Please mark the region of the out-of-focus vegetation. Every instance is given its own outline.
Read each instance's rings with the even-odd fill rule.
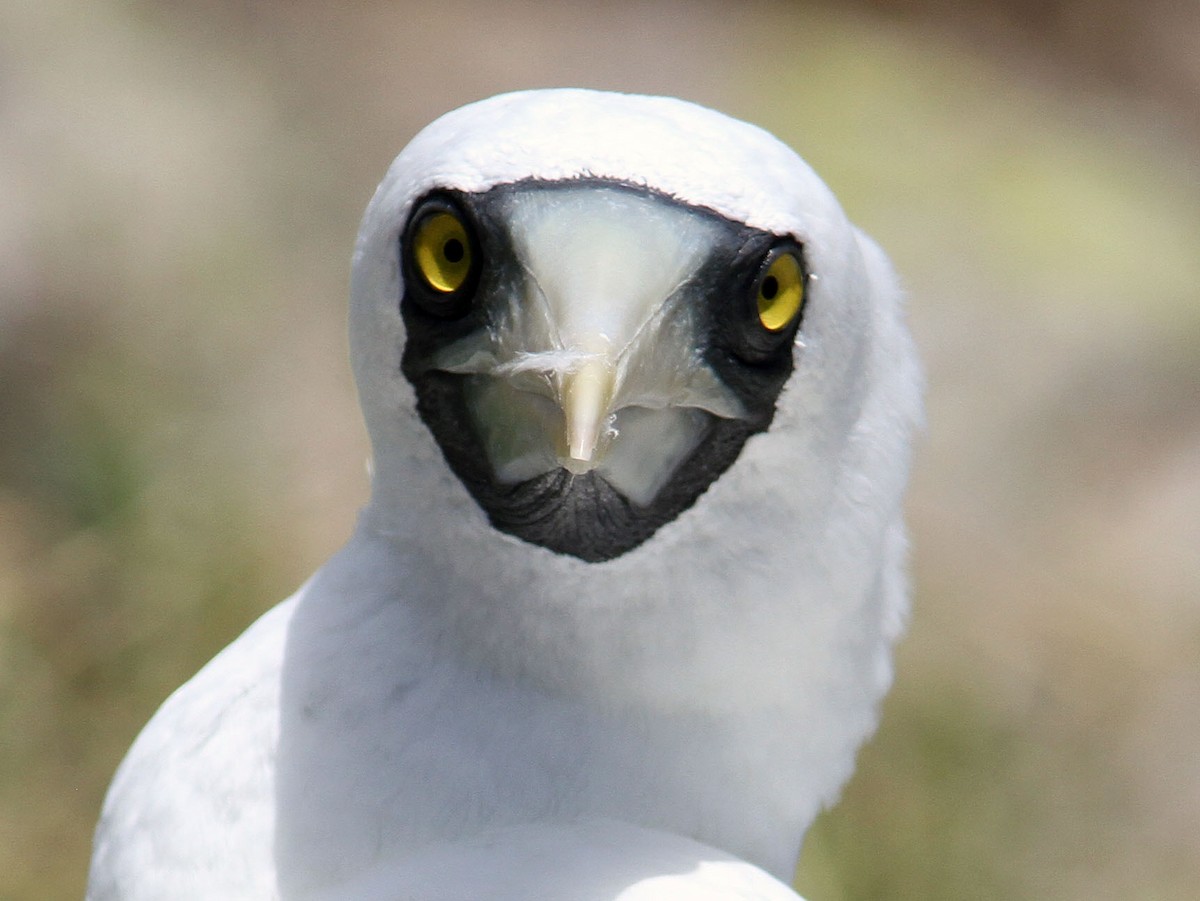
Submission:
[[[107,780],[138,728],[167,694],[342,542],[365,495],[365,447],[342,339],[347,259],[360,210],[393,154],[428,119],[467,100],[516,87],[568,84],[679,94],[761,123],[792,143],[826,177],[852,216],[888,248],[906,279],[930,381],[929,419],[911,497],[916,607],[882,725],[841,805],[818,822],[801,861],[799,884],[813,901],[864,899],[1193,899],[1200,876],[1200,332],[1200,152],[1173,92],[1137,93],[1079,68],[1089,57],[1043,24],[989,31],[986,14],[958,33],[932,23],[917,0],[877,11],[769,3],[608,3],[591,11],[531,3],[349,4],[41,0],[0,6],[0,898],[70,898],[81,894],[92,828]],[[1193,71],[1200,51],[1176,40],[1160,52],[1169,71]],[[1020,3],[1005,2],[999,24],[1020,24]]]

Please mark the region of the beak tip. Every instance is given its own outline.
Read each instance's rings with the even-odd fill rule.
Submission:
[[[567,458],[563,460],[564,467],[577,474],[588,471],[597,465],[597,450],[601,428],[608,411],[608,405],[613,389],[612,367],[601,361],[591,361],[565,377],[561,403],[566,422]]]
[[[596,462],[597,437],[594,429],[582,428],[584,429],[571,429],[568,438],[567,454],[562,464],[571,471],[584,472],[594,467]]]

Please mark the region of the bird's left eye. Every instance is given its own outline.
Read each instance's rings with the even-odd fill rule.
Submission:
[[[795,253],[789,250],[777,250],[770,255],[757,282],[757,295],[756,299],[759,323],[768,331],[774,333],[781,332],[794,322],[800,313],[804,303],[804,275],[799,259]]]

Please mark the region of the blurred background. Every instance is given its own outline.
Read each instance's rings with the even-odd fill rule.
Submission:
[[[366,445],[346,358],[344,319],[349,255],[361,210],[392,157],[421,126],[452,106],[508,89],[565,84],[675,94],[762,124],[794,146],[828,180],[852,218],[887,247],[906,281],[929,380],[929,417],[910,497],[916,606],[882,724],[842,802],[809,835],[797,882],[810,901],[877,899],[1196,899],[1200,873],[1200,9],[1198,0],[880,0],[861,2],[326,3],[242,0],[6,0],[0,4],[0,899],[79,898],[103,789],[133,736],[165,696],[343,543],[366,493]]]

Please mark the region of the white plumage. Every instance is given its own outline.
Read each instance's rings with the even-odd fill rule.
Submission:
[[[452,112],[423,130],[397,158],[365,213],[354,256],[350,319],[352,361],[374,450],[372,498],[351,541],[290,599],[269,612],[166,702],[130,750],[111,787],[96,838],[88,898],[580,898],[794,898],[756,866],[789,879],[804,830],[847,778],[891,679],[890,648],[907,614],[901,496],[907,475],[909,434],[920,414],[919,378],[892,271],[879,249],[849,224],[831,193],[792,151],[759,129],[677,100],[560,89],[499,96]],[[733,462],[693,503],[634,548],[593,563],[499,532],[454,472],[421,415],[401,362],[406,344],[400,247],[413,205],[434,190],[469,198],[527,180],[649,187],[654,195],[799,244],[809,271],[808,294],[789,376],[768,429],[748,439]]]

